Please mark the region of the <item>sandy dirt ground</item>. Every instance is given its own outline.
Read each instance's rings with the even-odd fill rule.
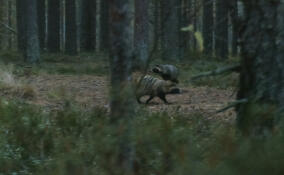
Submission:
[[[53,75],[48,74],[44,75],[36,75],[20,78],[21,81],[34,89],[35,94],[33,98],[27,99],[28,102],[34,104],[39,105],[48,110],[53,110],[60,109],[66,101],[74,101],[78,105],[88,110],[96,106],[109,108],[108,101],[109,82],[107,78],[103,76],[83,75]],[[176,95],[168,95],[167,100],[172,104],[168,105],[164,104],[160,99],[156,97],[148,105],[142,104],[142,106],[152,112],[164,111],[172,113],[180,113],[184,114],[201,113],[209,119],[221,119],[227,121],[234,121],[235,113],[233,109],[227,111],[222,113],[216,114],[216,111],[225,107],[227,103],[233,101],[235,97],[232,90],[221,90],[216,88],[206,87],[193,87],[180,84],[179,87],[186,92]],[[145,101],[145,97],[142,101]],[[0,94],[2,96],[6,95]]]

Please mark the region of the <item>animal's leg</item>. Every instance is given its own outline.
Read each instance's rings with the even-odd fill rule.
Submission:
[[[147,104],[155,97],[151,95],[147,101],[146,100],[146,104]]]
[[[166,95],[162,93],[158,94],[158,97],[162,100],[163,100],[165,104],[170,104],[166,99]]]

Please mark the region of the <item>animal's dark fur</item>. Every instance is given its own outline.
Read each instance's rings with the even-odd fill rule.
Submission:
[[[177,68],[175,66],[171,65],[156,65],[152,70],[153,72],[158,74],[165,80],[169,80],[173,82],[178,83],[179,81],[178,82],[178,77],[179,73]]]
[[[135,83],[136,89],[135,87],[136,98],[139,104],[141,102],[140,98],[147,95],[150,96],[146,102],[147,103],[148,103],[155,97],[159,97],[162,101],[163,99],[164,103],[168,104],[166,97],[167,94],[176,94],[180,93],[180,92],[179,88],[175,87],[176,85],[174,82],[162,80],[157,78],[155,78],[149,75],[146,75],[146,76],[138,78],[138,80],[136,77]]]

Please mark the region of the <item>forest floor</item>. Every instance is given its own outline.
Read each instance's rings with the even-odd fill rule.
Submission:
[[[109,82],[106,76],[84,75],[64,75],[47,74],[43,75],[35,75],[21,78],[19,79],[33,89],[33,95],[27,95],[28,98],[26,99],[29,103],[39,105],[48,110],[56,110],[62,108],[65,102],[71,101],[83,108],[87,110],[96,107],[104,107],[109,108],[108,101]],[[178,86],[185,92],[181,94],[167,96],[168,101],[172,104],[168,105],[165,104],[157,97],[151,101],[148,105],[142,104],[142,106],[152,112],[156,112],[163,111],[173,113],[181,113],[183,114],[198,113],[202,114],[210,119],[217,118],[230,122],[234,120],[235,114],[233,110],[229,110],[223,113],[216,114],[216,111],[225,107],[227,103],[234,100],[234,92],[231,90],[224,90],[211,87],[193,87],[182,85]],[[5,96],[5,90],[1,94]],[[145,102],[145,98],[141,100]]]
[[[107,77],[108,67],[104,62],[95,63],[89,59],[80,62],[80,67],[77,61],[72,61],[66,64],[66,57],[57,62],[46,63],[42,66],[31,70],[30,68],[19,70],[10,70],[10,72],[17,72],[13,81],[20,82],[22,88],[16,88],[16,90],[11,90],[14,88],[1,88],[0,96],[10,99],[16,99],[23,100],[28,103],[38,105],[49,111],[61,109],[66,102],[71,102],[83,109],[89,110],[95,107],[104,107],[109,109],[108,99],[109,81]],[[167,95],[167,99],[172,104],[168,105],[164,104],[161,100],[156,97],[147,105],[143,104],[139,106],[151,112],[166,112],[178,114],[185,114],[200,113],[209,119],[220,119],[231,123],[235,118],[235,113],[233,109],[217,114],[216,111],[226,107],[228,103],[234,101],[235,97],[235,91],[234,84],[227,87],[226,83],[235,82],[235,77],[222,77],[217,81],[213,78],[199,82],[197,86],[187,82],[188,76],[196,73],[213,69],[220,66],[219,63],[209,62],[206,60],[191,64],[183,64],[183,67],[179,66],[180,69],[185,70],[190,68],[190,72],[185,71],[181,76],[182,81],[178,86],[185,92],[177,95]],[[219,82],[218,87],[213,85]],[[224,85],[226,85],[225,88],[219,88]],[[146,101],[145,98],[141,100]],[[2,72],[1,74],[6,74]]]

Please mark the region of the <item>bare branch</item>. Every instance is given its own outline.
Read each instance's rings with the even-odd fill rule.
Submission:
[[[214,76],[228,72],[239,72],[240,70],[240,66],[241,68],[240,64],[236,64],[238,65],[229,66],[220,68],[210,71],[201,73],[192,77],[191,76],[191,81],[204,77],[210,76]]]
[[[225,112],[225,111],[238,105],[241,104],[247,103],[249,101],[246,99],[241,99],[230,103],[225,107],[215,112],[218,113]]]
[[[17,34],[16,30],[13,29],[13,28],[1,21],[0,20],[0,24],[3,26],[7,29],[9,29],[7,30],[13,33],[13,34]]]

